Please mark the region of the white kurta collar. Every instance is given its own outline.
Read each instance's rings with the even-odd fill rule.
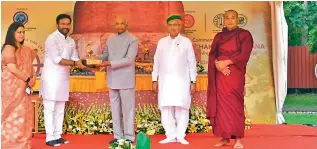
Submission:
[[[171,38],[170,34],[168,35],[168,39],[171,40],[175,40],[179,39],[181,35],[180,36],[180,32],[174,39]]]
[[[174,44],[179,45],[181,40],[181,34],[179,33],[173,40],[170,35],[169,33],[168,39],[168,43],[173,45]]]
[[[58,29],[55,31],[57,35],[61,38],[62,38],[66,40],[68,38],[69,38],[67,35],[65,39],[65,36],[63,34],[58,31]]]

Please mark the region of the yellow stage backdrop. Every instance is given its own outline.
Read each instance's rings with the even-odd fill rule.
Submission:
[[[211,43],[215,34],[221,30],[223,23],[223,14],[225,10],[233,9],[238,11],[239,15],[239,26],[248,30],[252,33],[254,40],[254,49],[247,69],[246,82],[246,95],[245,102],[250,116],[255,123],[275,123],[275,102],[271,56],[271,25],[270,8],[268,2],[181,2],[184,7],[185,32],[192,41],[195,46],[199,48],[200,52],[201,62],[207,71],[208,56]],[[39,66],[43,63],[44,53],[44,43],[47,36],[51,33],[56,30],[56,26],[55,19],[58,14],[65,13],[73,15],[76,2],[2,2],[1,11],[2,26],[1,41],[3,45],[8,26],[12,23],[14,19],[18,21],[24,21],[26,29],[26,38],[25,42],[27,46],[38,49],[38,60],[34,60],[34,64]],[[144,21],[138,20],[141,24]],[[99,20],[103,22],[108,20]]]

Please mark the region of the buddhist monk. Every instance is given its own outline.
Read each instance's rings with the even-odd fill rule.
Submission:
[[[222,31],[216,34],[212,44],[209,56],[208,69],[208,79],[207,102],[207,115],[210,119],[214,135],[223,138],[214,146],[222,146],[230,144],[230,139],[235,139],[235,143],[234,148],[244,148],[241,140],[244,136],[245,121],[244,108],[244,92],[246,68],[253,46],[253,39],[251,33],[244,29],[238,28],[238,13],[234,10],[229,10],[225,12],[224,19],[224,27]]]

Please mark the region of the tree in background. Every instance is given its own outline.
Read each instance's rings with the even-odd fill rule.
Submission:
[[[314,53],[317,52],[317,2],[313,1],[283,1],[285,17],[288,25],[288,40],[289,46],[309,46],[310,48],[310,53]]]

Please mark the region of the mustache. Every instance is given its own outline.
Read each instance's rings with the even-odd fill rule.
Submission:
[[[59,32],[63,34],[63,35],[67,35],[70,31],[70,29],[66,28],[59,28],[59,30],[58,28]]]

